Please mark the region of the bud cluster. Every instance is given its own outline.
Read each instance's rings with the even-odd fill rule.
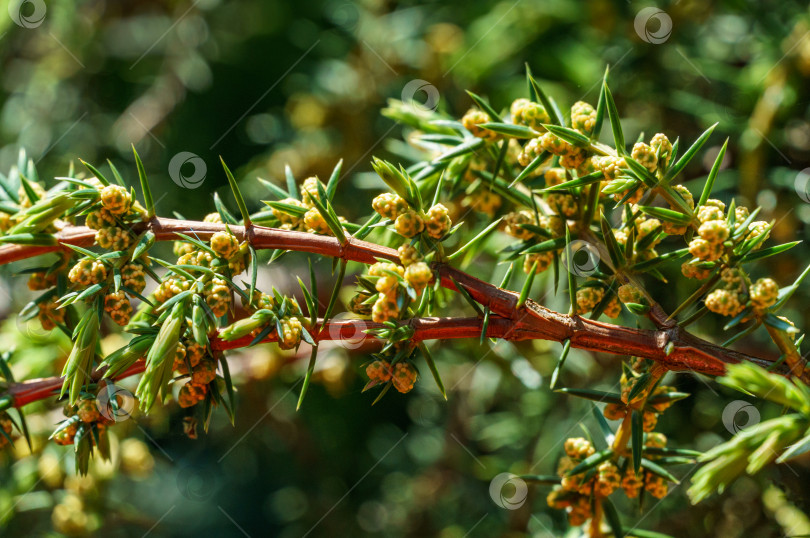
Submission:
[[[631,428],[630,413],[635,410],[643,413],[643,458],[641,467],[635,472],[630,447],[615,444],[622,434],[616,431],[616,438],[608,437],[612,454],[602,461],[595,459],[590,464],[586,459],[596,454],[593,444],[585,438],[567,438],[564,443],[565,456],[559,461],[557,472],[561,479],[559,485],[554,487],[547,497],[547,503],[552,508],[566,510],[571,525],[581,525],[592,517],[591,507],[620,488],[629,499],[637,498],[643,490],[657,498],[663,498],[668,492],[667,479],[659,475],[660,468],[653,472],[651,463],[646,468],[644,462],[661,459],[660,450],[666,447],[667,439],[663,434],[652,431],[657,420],[657,414],[664,412],[672,403],[672,397],[678,396],[673,387],[661,385],[641,388],[631,397],[633,390],[643,379],[642,375],[648,363],[640,360],[633,363],[621,380],[621,392],[618,398],[605,406],[603,412],[607,419],[622,421],[620,428]],[[620,297],[629,302],[639,302],[636,289],[626,285],[619,291]]]
[[[96,230],[96,243],[102,248],[115,251],[124,251],[131,245],[135,235],[131,230],[131,225],[142,220],[146,215],[144,208],[135,200],[132,194],[124,187],[117,185],[102,186],[97,180],[91,184],[96,185],[99,195],[100,205],[86,214],[85,224],[90,228]]]
[[[92,446],[98,442],[104,444],[108,443],[106,436],[107,432],[107,427],[115,422],[113,417],[107,416],[99,411],[99,403],[93,396],[85,395],[73,405],[66,405],[63,412],[67,418],[59,424],[51,436],[52,440],[59,445],[76,445],[77,458],[81,455],[79,443],[87,443]],[[115,395],[119,406],[124,404],[120,395]],[[77,468],[81,469],[77,461]]]
[[[188,376],[188,380],[180,389],[178,396],[178,404],[184,408],[191,407],[204,400],[206,395],[209,391],[209,384],[216,380],[217,361],[208,353],[206,347],[192,340],[187,340],[182,343],[178,343],[173,363],[172,369],[180,375]]]
[[[492,121],[490,117],[486,112],[476,109],[470,109],[462,118],[462,124],[473,136],[487,140],[496,140],[499,138],[498,134],[493,131],[487,129],[480,126],[481,124],[488,123]]]
[[[543,125],[549,123],[550,118],[544,107],[540,104],[536,103],[524,98],[520,98],[513,102],[510,109],[512,121],[516,124],[528,126],[538,131],[544,130]]]
[[[315,203],[328,204],[328,200],[321,200],[321,191],[325,191],[325,187],[316,175],[305,179],[300,186],[301,194],[301,199],[290,197],[285,198],[279,201],[283,206],[270,204],[272,214],[278,222],[281,229],[290,230],[295,230],[324,235],[335,235]],[[336,217],[339,222],[345,222],[344,217]]]

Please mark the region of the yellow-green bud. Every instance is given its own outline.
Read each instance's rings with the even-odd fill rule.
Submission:
[[[656,171],[658,164],[657,157],[654,150],[650,146],[642,142],[640,142],[635,144],[632,150],[631,155],[632,158],[644,166],[649,172],[653,173]]]
[[[81,260],[74,265],[69,272],[68,278],[72,283],[77,284],[81,287],[85,287],[102,282],[107,279],[107,272],[106,268],[102,262],[85,258]]]
[[[720,289],[716,289],[706,297],[705,302],[706,307],[711,311],[726,316],[733,316],[738,314],[744,307],[740,302],[738,294],[732,290]]]
[[[550,119],[548,114],[545,109],[541,104],[535,103],[525,98],[521,98],[514,101],[510,108],[513,123],[527,126],[539,130],[544,129],[541,125],[549,123]]]
[[[537,224],[533,214],[529,211],[523,210],[518,212],[513,212],[506,215],[504,219],[505,227],[504,231],[509,235],[517,239],[525,240],[533,237],[534,233],[527,229],[523,228],[522,224]]]
[[[536,262],[537,264],[535,269],[535,273],[539,273],[543,272],[549,268],[553,262],[554,257],[554,253],[550,251],[546,252],[527,254],[524,260],[523,269],[526,274],[530,273]]]
[[[400,362],[395,365],[392,380],[395,389],[401,393],[406,393],[413,389],[415,383],[418,375],[415,368],[409,363],[404,362]]]
[[[723,243],[729,237],[730,231],[727,222],[724,220],[712,220],[703,222],[699,228],[698,232],[701,238],[713,244]]]
[[[303,326],[299,318],[295,317],[281,319],[280,321],[282,332],[279,336],[278,346],[282,349],[292,349],[299,345],[303,334]]]
[[[670,160],[672,153],[672,144],[666,135],[662,133],[658,133],[651,139],[650,146],[657,156],[659,164],[662,168],[666,168]]]
[[[372,202],[372,207],[377,213],[386,218],[393,220],[410,209],[406,201],[398,195],[391,193],[383,193],[374,198]]]
[[[320,201],[318,185],[324,186],[319,180],[317,176],[306,178],[302,185],[301,191],[303,203],[310,207],[314,205],[312,199]]]
[[[576,314],[583,314],[592,310],[601,300],[604,294],[603,288],[599,287],[582,287],[576,291]]]
[[[211,310],[215,317],[220,317],[226,314],[230,305],[230,291],[225,281],[219,278],[215,278],[205,284],[203,291],[206,302]]]
[[[473,136],[487,140],[494,140],[498,138],[498,134],[492,131],[480,127],[481,124],[491,122],[491,118],[487,113],[477,109],[471,109],[462,117],[462,124]]]
[[[398,249],[399,258],[403,266],[407,267],[412,264],[418,262],[422,260],[422,257],[419,253],[416,248],[407,244],[403,244]]]
[[[414,211],[409,209],[397,217],[394,225],[396,232],[405,237],[409,238],[421,233],[425,228],[424,220]]]
[[[233,234],[225,232],[217,232],[211,236],[210,241],[211,249],[221,258],[227,260],[233,257],[239,250],[239,242]]]
[[[564,441],[564,450],[569,457],[575,460],[581,460],[593,454],[595,450],[591,442],[584,438],[578,437],[580,438],[569,438]]]
[[[386,382],[392,378],[391,366],[389,362],[384,360],[375,360],[366,367],[366,373],[371,381]]]
[[[105,296],[104,301],[104,310],[109,314],[111,319],[118,325],[123,326],[129,323],[133,310],[129,299],[123,291],[119,291]]]
[[[712,243],[702,238],[694,238],[689,244],[689,251],[691,255],[703,261],[714,261],[720,258],[724,251],[723,243]]]
[[[596,120],[596,112],[593,106],[583,101],[578,101],[571,107],[571,124],[573,128],[587,135],[591,135],[594,129]]]
[[[701,206],[698,210],[697,215],[697,219],[702,223],[710,221],[723,220],[724,216],[723,209],[715,205],[707,205],[709,204]]]
[[[407,282],[416,290],[417,294],[421,292],[431,280],[433,276],[429,266],[425,262],[421,262],[412,263],[406,268],[404,277]]]
[[[99,246],[105,249],[116,251],[124,250],[129,247],[131,241],[131,237],[128,231],[122,228],[114,227],[103,227],[96,232],[96,241]]]
[[[300,223],[301,218],[292,214],[287,213],[280,209],[272,208],[273,215],[280,221],[282,225],[286,225],[287,229],[296,227]],[[284,198],[281,202],[303,208],[308,208],[303,202],[293,198]]]
[[[443,204],[439,203],[430,208],[427,213],[428,220],[424,225],[429,236],[435,239],[441,239],[450,230],[452,223],[448,214],[448,210]]]
[[[779,287],[777,283],[772,278],[760,278],[750,287],[750,298],[754,307],[759,310],[764,310],[774,305],[778,299]]]
[[[99,230],[105,227],[113,226],[117,223],[111,212],[103,208],[101,208],[87,214],[85,222],[86,226],[95,230]]]
[[[117,185],[109,185],[100,190],[100,196],[103,208],[110,212],[111,214],[116,215],[124,214],[128,212],[132,205],[132,197],[125,187]]]

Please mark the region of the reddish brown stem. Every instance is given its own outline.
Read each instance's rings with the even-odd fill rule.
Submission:
[[[436,268],[444,286],[450,289],[456,289],[453,280],[466,289],[473,299],[505,318],[520,322],[531,327],[537,338],[561,342],[570,339],[573,347],[600,352],[641,357],[654,360],[673,370],[687,370],[710,375],[722,375],[725,371],[725,364],[747,361],[768,367],[772,361],[730,350],[693,336],[677,325],[654,331],[630,328],[622,326],[559,313],[546,308],[529,299],[522,308],[517,308],[518,294],[488,284],[446,265],[438,264]],[[668,356],[665,348],[672,342],[672,351]]]
[[[687,370],[710,375],[723,375],[726,364],[747,361],[764,366],[770,365],[771,361],[721,347],[691,335],[677,325],[669,325],[653,331],[626,327],[559,313],[548,309],[531,300],[518,307],[518,295],[473,277],[444,263],[433,263],[443,287],[456,291],[456,283],[467,291],[474,300],[492,311],[487,333],[489,337],[514,340],[543,339],[560,342],[571,340],[571,346],[586,350],[641,357],[653,360],[672,370]],[[307,252],[369,264],[383,258],[399,264],[397,250],[351,238],[343,245],[335,237],[255,226],[229,226],[230,231],[241,240],[247,240],[255,249],[280,249]],[[482,320],[478,318],[420,318],[407,321],[414,330],[414,340],[468,338],[480,336]],[[88,247],[94,245],[95,231],[81,226],[67,226],[56,234],[58,244],[53,246],[0,245],[0,265],[65,248],[67,244]],[[160,241],[181,239],[180,233],[206,241],[215,233],[226,229],[224,224],[156,218],[136,226],[136,232],[149,228]],[[367,329],[382,328],[380,324],[362,320],[330,321],[326,326],[317,330],[317,340],[353,339]],[[10,394],[15,397],[15,405],[21,405],[52,395],[54,385],[61,386],[61,377],[11,385]],[[213,341],[212,348],[222,350],[247,346],[252,339],[248,337],[233,342]],[[139,370],[125,372],[130,376],[143,370]],[[276,336],[270,336],[264,341],[274,341]],[[670,354],[666,353],[667,346],[671,343]]]
[[[295,231],[263,227],[253,225],[246,230],[241,226],[228,226],[229,230],[240,240],[247,240],[255,249],[280,249],[306,252],[364,263],[374,263],[378,257],[398,262],[397,250],[352,238],[346,245],[342,245],[333,237]],[[84,226],[67,226],[55,234],[58,244],[47,246],[12,245],[0,245],[0,265],[63,249],[68,245],[87,247],[93,246],[95,239],[95,231]],[[224,224],[182,220],[154,217],[151,221],[135,224],[132,230],[137,233],[149,228],[155,235],[156,240],[161,241],[182,239],[178,232],[207,242],[214,233],[227,230]]]
[[[10,384],[7,392],[13,399],[13,407],[20,408],[30,403],[48,398],[58,394],[62,387],[63,383],[63,377],[50,377],[48,378],[30,380],[23,382]],[[113,379],[114,380],[126,378],[143,372],[145,368],[144,360],[140,360],[134,364]],[[93,372],[91,379],[95,383],[101,380],[104,373],[104,369],[100,369]]]
[[[527,313],[517,321],[495,315],[490,318],[486,335],[491,338],[500,338],[515,341],[537,339],[550,339],[559,341],[570,338],[574,347],[592,351],[628,354],[655,360],[670,370],[690,370],[719,375],[724,371],[724,363],[709,354],[696,358],[691,355],[702,352],[687,346],[666,356],[660,344],[668,335],[661,331],[648,331],[623,327],[577,318],[574,325],[552,325],[559,322],[549,318],[548,332],[541,331]],[[477,338],[481,335],[483,319],[479,318],[414,318],[405,323],[413,329],[412,341]],[[350,341],[352,348],[361,346],[364,339],[377,340],[366,331],[384,328],[384,324],[363,320],[348,320],[344,319],[318,323],[312,332],[316,341]],[[11,384],[7,393],[13,397],[13,407],[21,407],[29,403],[50,397],[58,393],[63,383],[63,377],[54,377]],[[246,347],[253,341],[252,335],[229,341],[214,337],[211,343],[212,349],[221,351]],[[121,379],[141,373],[144,369],[144,362],[140,360],[114,379]],[[91,378],[97,383],[102,377],[104,370],[97,370]],[[277,342],[277,335],[271,334],[261,342]],[[753,359],[760,364],[767,367],[768,361]],[[569,317],[547,311],[561,318]]]
[[[413,318],[406,323],[414,330],[411,340],[416,341],[444,339],[478,338],[482,329],[482,320],[478,318]],[[384,324],[363,320],[334,320],[323,324],[321,319],[312,332],[316,341],[352,341],[352,347],[362,345],[363,340],[377,341],[376,337],[365,332],[367,331],[384,328]],[[63,383],[63,377],[52,377],[10,384],[7,392],[13,399],[13,406],[18,408],[33,402],[48,398],[59,393]],[[531,327],[521,327],[515,328],[511,321],[503,318],[493,317],[490,321],[487,331],[487,337],[517,340],[532,339]],[[217,337],[211,340],[211,349],[220,351],[245,347],[253,341],[253,336],[246,336],[235,340],[227,341]],[[123,379],[143,372],[145,367],[143,359],[138,361],[112,380]],[[104,368],[94,371],[91,377],[93,382],[99,382],[104,374]],[[271,334],[261,342],[277,342],[277,335]]]

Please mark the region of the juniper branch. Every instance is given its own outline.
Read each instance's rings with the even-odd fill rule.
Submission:
[[[493,312],[487,331],[488,336],[513,340],[542,339],[560,342],[570,339],[572,347],[623,356],[629,355],[651,359],[671,370],[688,371],[711,375],[725,374],[725,365],[747,361],[768,367],[773,361],[722,347],[692,335],[677,325],[668,325],[656,330],[635,329],[556,312],[530,300],[519,306],[518,294],[483,281],[442,262],[436,262],[432,265],[444,287],[455,291],[457,283],[465,289],[473,299]],[[227,227],[238,239],[247,241],[256,249],[281,249],[311,253],[369,264],[382,258],[400,264],[397,251],[391,248],[351,238],[343,245],[335,237],[251,225]],[[480,336],[482,318],[418,318],[407,321],[414,330],[414,340],[472,338]],[[93,245],[95,231],[82,226],[67,226],[55,234],[58,243],[51,246],[0,245],[0,265],[62,249],[68,244],[86,247]],[[226,230],[224,224],[161,218],[156,217],[135,227],[136,232],[149,228],[160,241],[182,239],[178,234],[186,234],[207,241],[214,233]],[[381,329],[382,325],[363,320],[333,321],[318,330],[317,339],[349,338],[355,336],[358,330]],[[218,340],[212,342],[213,349],[230,349],[246,346],[251,341],[243,339],[228,343]],[[271,335],[265,341],[274,341],[276,335]]]

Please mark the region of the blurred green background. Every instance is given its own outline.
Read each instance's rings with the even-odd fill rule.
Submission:
[[[730,137],[727,164],[717,182],[718,197],[763,207],[763,218],[776,220],[774,242],[809,238],[810,192],[796,174],[810,165],[810,14],[805,3],[772,1],[666,2],[657,5],[667,18],[638,16],[647,3],[599,0],[446,1],[442,2],[207,0],[170,2],[83,0],[65,3],[39,1],[4,3],[0,16],[0,170],[9,170],[23,146],[36,162],[42,179],[61,176],[78,157],[99,165],[109,158],[136,184],[130,144],[143,156],[161,213],[198,219],[213,209],[213,192],[230,201],[219,155],[238,173],[254,211],[268,192],[253,178],[281,181],[286,163],[300,180],[315,173],[325,178],[340,157],[347,175],[337,194],[337,209],[352,219],[370,214],[370,201],[382,184],[369,173],[372,154],[394,159],[402,153],[401,127],[378,114],[388,98],[402,98],[407,84],[415,79],[436,88],[440,109],[459,116],[472,104],[463,89],[487,95],[498,108],[525,94],[524,62],[563,107],[581,99],[595,104],[602,73],[610,65],[612,87],[630,141],[642,130],[691,141],[710,125],[719,122],[704,161],[690,172],[695,180],[704,177],[725,137]],[[21,446],[3,458],[0,482],[0,535],[215,536],[557,536],[566,532],[565,516],[545,506],[546,487],[531,488],[526,502],[517,511],[500,508],[489,495],[490,479],[502,472],[553,474],[564,437],[582,435],[580,424],[594,429],[589,404],[547,390],[560,344],[458,342],[434,346],[450,398],[446,403],[428,378],[409,395],[390,394],[372,408],[373,395],[361,394],[363,349],[332,348],[320,357],[317,380],[300,412],[294,412],[303,364],[266,346],[233,355],[232,368],[242,383],[235,427],[219,412],[209,432],[192,441],[183,434],[183,413],[176,406],[115,426],[117,457],[81,480],[73,475],[70,451],[44,442],[61,412],[51,404],[32,408],[36,455]],[[801,461],[737,481],[725,495],[690,508],[681,487],[643,511],[623,505],[624,522],[680,536],[793,536],[809,532],[807,462]],[[695,395],[670,409],[659,427],[677,446],[705,449],[731,436],[720,420],[725,403],[741,397],[705,379],[682,373],[667,382]],[[15,371],[22,376],[51,375],[54,357],[64,356],[70,343],[15,322],[13,312],[28,296],[6,270],[0,285],[1,349],[16,346]],[[569,357],[562,383],[570,386],[611,389],[619,379],[617,359],[580,352]],[[809,257],[803,244],[764,269],[785,284],[793,279]],[[193,190],[175,184],[167,170],[181,151],[201,158],[180,168],[188,176],[204,168],[204,180]],[[290,268],[306,262],[303,256],[290,256],[285,265],[267,266],[262,281],[293,292]],[[687,282],[675,290],[661,290],[658,297],[669,309],[694,287]],[[759,355],[774,353],[756,334],[737,345]],[[705,319],[702,335],[723,340],[720,323]],[[807,328],[808,314],[797,307],[785,314]],[[797,294],[794,306],[810,301],[806,287]],[[763,419],[780,411],[757,403]],[[503,267],[476,274],[487,280]],[[105,345],[112,349],[121,342],[111,335]],[[693,469],[686,465],[675,474],[686,477]],[[327,282],[328,261],[318,264]]]

